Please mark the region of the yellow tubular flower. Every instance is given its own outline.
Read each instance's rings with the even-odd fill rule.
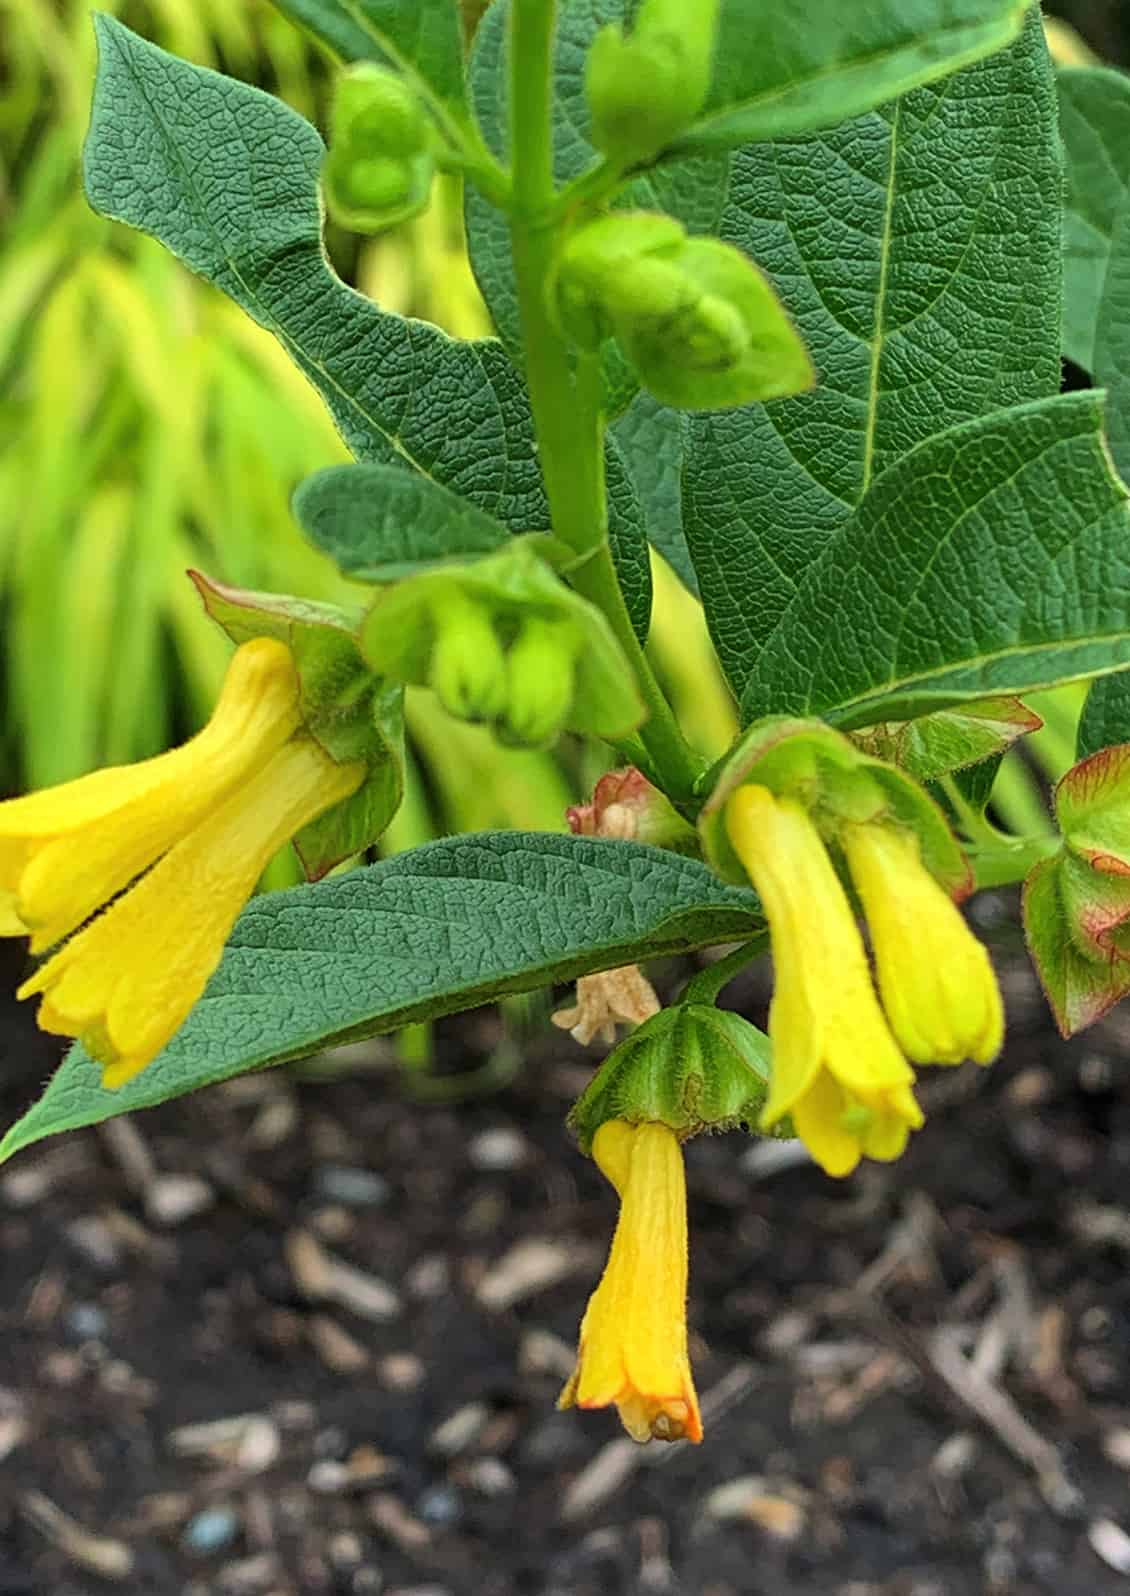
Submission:
[[[842,840],[852,877],[869,923],[883,1005],[902,1049],[914,1062],[955,1064],[968,1057],[984,1065],[995,1057],[1003,1043],[1004,1019],[1000,993],[987,951],[975,938],[957,907],[922,863],[917,838],[910,832],[879,825],[858,825],[845,828]]]
[[[242,645],[233,656],[217,706],[207,726],[186,745],[135,765],[104,769],[58,786],[0,804],[0,936],[31,935],[31,951],[38,954],[61,940],[141,874],[291,737],[299,724],[299,683],[289,650],[280,642],[262,637]]]
[[[588,1305],[580,1329],[577,1364],[558,1401],[558,1408],[617,1406],[623,1426],[634,1440],[702,1440],[702,1424],[687,1353],[686,1308],[687,1274],[687,1221],[683,1161],[676,1135],[664,1124],[611,1120],[600,1127],[593,1140],[593,1158],[621,1197],[621,1211],[604,1274]]]
[[[268,860],[303,826],[356,790],[365,775],[362,764],[338,765],[300,729],[299,680],[290,651],[280,642],[260,637],[236,650],[210,724],[185,746],[135,766],[106,769],[42,792],[0,804],[0,935],[30,935],[33,953],[52,946],[89,920],[21,987],[20,997],[43,993],[38,1022],[44,1030],[78,1037],[103,1066],[103,1085],[117,1087],[142,1070],[179,1029],[218,964],[227,935]]]
[[[923,1117],[912,1091],[914,1075],[890,1032],[873,986],[863,943],[848,900],[812,820],[803,806],[756,786],[743,786],[727,802],[726,821],[730,841],[760,896],[770,926],[775,976],[769,1026],[773,1047],[770,1095],[760,1119],[767,1130],[789,1114],[815,1160],[832,1176],[849,1174],[863,1156],[890,1161],[902,1153],[910,1130],[922,1125]]]
[[[240,790],[233,792],[173,847],[138,884],[71,939],[20,988],[19,997],[44,994],[37,1022],[44,1030],[78,1037],[103,1066],[103,1086],[118,1087],[140,1072],[177,1032],[218,964],[227,936],[267,862],[302,826],[358,788],[364,767],[336,765],[312,739],[287,742]]]

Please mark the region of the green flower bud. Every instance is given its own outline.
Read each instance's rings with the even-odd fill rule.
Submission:
[[[611,160],[624,168],[651,161],[694,121],[709,91],[719,0],[643,0],[632,31],[627,36],[615,23],[604,27],[594,38],[586,64],[586,92],[591,114],[593,143]]]
[[[342,163],[340,172],[330,178],[338,211],[345,207],[352,213],[386,213],[398,210],[411,201],[413,178],[411,166],[402,160],[387,156],[375,156],[362,160]]]
[[[813,372],[806,350],[764,275],[738,249],[714,239],[689,238],[675,220],[638,212],[600,218],[579,228],[564,246],[550,290],[551,306],[564,332],[584,348],[595,349],[604,336],[614,335],[646,387],[663,403],[689,410],[726,408],[800,392],[812,384]]]
[[[445,708],[455,717],[470,721],[494,721],[505,712],[507,701],[507,671],[503,652],[487,608],[465,598],[458,588],[452,586],[438,602],[436,610],[436,639],[431,664],[429,682]]]
[[[327,206],[334,219],[358,232],[375,232],[426,208],[435,167],[430,122],[416,97],[400,75],[369,63],[360,63],[339,78],[331,114],[330,143],[322,174]]]
[[[638,727],[645,713],[631,669],[603,614],[568,588],[526,540],[517,538],[497,553],[477,558],[439,563],[385,589],[361,625],[361,649],[373,669],[400,682],[432,684],[455,715],[495,720],[511,740],[541,742],[563,727],[616,742]]]
[[[384,155],[404,159],[419,154],[430,146],[430,124],[418,99],[400,75],[371,63],[360,63],[345,71],[337,82],[331,114],[331,145],[350,145],[355,154]]]
[[[506,706],[498,732],[501,740],[521,746],[545,747],[560,733],[574,695],[575,659],[581,639],[571,619],[548,618],[532,615],[525,620],[506,657]]]
[[[806,351],[767,278],[739,250],[715,239],[688,239],[671,265],[681,272],[686,303],[672,323],[657,323],[646,298],[637,314],[620,312],[615,331],[624,351],[650,392],[663,403],[688,410],[722,409],[797,393],[811,386],[814,374]]]
[[[684,227],[672,217],[658,213],[629,212],[608,214],[588,222],[567,238],[551,287],[550,308],[563,332],[581,347],[594,351],[606,337],[613,335],[615,318],[630,308],[636,298],[648,296],[655,312],[662,312],[666,278],[662,271],[649,290],[646,267],[676,253],[687,239]],[[632,286],[625,288],[625,273],[632,278]],[[669,314],[677,308],[668,301],[665,306]]]
[[[769,1093],[769,1038],[737,1015],[702,1004],[681,1004],[663,1010],[638,1028],[608,1056],[568,1116],[583,1151],[589,1153],[595,1132],[608,1120],[619,1119],[634,1123],[653,1121],[668,1125],[682,1140],[701,1131],[755,1125]]]

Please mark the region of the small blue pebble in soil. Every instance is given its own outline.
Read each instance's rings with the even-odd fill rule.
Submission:
[[[103,1310],[94,1304],[81,1303],[74,1306],[67,1316],[67,1330],[78,1340],[97,1340],[104,1336],[108,1328],[108,1319]]]
[[[440,1527],[454,1526],[462,1518],[463,1508],[459,1492],[451,1486],[443,1483],[430,1486],[422,1492],[416,1503],[417,1514],[424,1522]]]
[[[316,1169],[314,1180],[316,1194],[321,1200],[349,1207],[379,1207],[387,1201],[390,1191],[388,1183],[378,1173],[363,1168],[338,1165],[326,1165]]]
[[[190,1520],[184,1532],[183,1545],[196,1554],[207,1555],[223,1550],[234,1540],[238,1530],[238,1520],[234,1511],[229,1508],[212,1508],[201,1511]]]

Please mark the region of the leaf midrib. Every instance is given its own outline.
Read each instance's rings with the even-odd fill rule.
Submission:
[[[991,38],[999,35],[1001,49],[1017,35],[1030,0],[1022,0],[995,23],[966,23],[933,34],[919,34],[900,44],[847,60],[834,63],[805,76],[793,78],[771,90],[740,100],[735,100],[696,122],[678,142],[691,142],[700,134],[713,128],[724,129],[728,123],[756,108],[764,108],[789,99],[799,90],[810,90],[823,82],[851,72],[863,72],[880,66],[889,60],[920,48],[927,38],[942,40],[980,27]],[[991,48],[976,50],[972,48],[956,60],[939,66],[938,75],[947,74],[992,52]]]
[[[859,500],[867,493],[873,473],[878,411],[880,368],[886,336],[886,304],[893,235],[893,218],[898,167],[899,139],[902,115],[902,97],[895,102],[889,141],[889,157],[883,230],[880,248],[880,270],[876,296],[875,326],[872,334],[868,400]]]

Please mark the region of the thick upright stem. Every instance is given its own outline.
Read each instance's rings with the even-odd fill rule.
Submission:
[[[649,716],[639,735],[666,793],[685,806],[703,764],[687,745],[634,632],[609,550],[603,472],[603,424],[599,409],[599,373],[582,357],[581,381],[575,375],[567,346],[550,319],[545,288],[552,274],[555,233],[552,127],[552,54],[555,7],[552,0],[513,0],[510,45],[511,148],[513,168],[512,248],[521,315],[527,379],[553,530],[579,557],[569,576],[574,588],[604,612],[634,670]]]

